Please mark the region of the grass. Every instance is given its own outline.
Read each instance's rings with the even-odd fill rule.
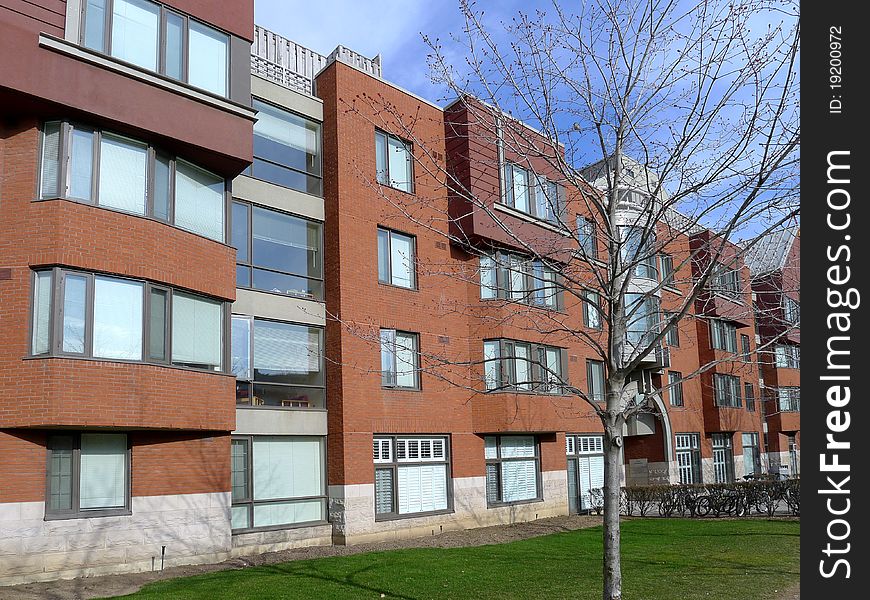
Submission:
[[[596,600],[601,597],[601,528],[597,527],[497,545],[450,549],[422,548],[295,561],[268,566],[219,572],[152,583],[126,598],[187,600],[192,599],[334,599],[383,598],[413,600],[436,598],[455,599],[566,598]],[[799,580],[799,521],[732,520],[636,519],[622,523],[624,595],[627,600],[726,599],[755,600],[768,599]]]

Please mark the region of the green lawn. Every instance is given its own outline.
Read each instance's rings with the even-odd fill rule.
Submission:
[[[568,598],[597,600],[601,593],[601,531],[598,527],[497,545],[450,549],[412,549],[299,561],[163,581],[149,585],[127,598],[264,600],[269,599],[355,599],[359,598],[428,599],[432,598],[473,599],[539,598],[554,599]],[[753,520],[727,520],[637,519],[623,523],[623,561],[625,600],[737,599],[742,600],[766,599],[799,580],[799,522]]]

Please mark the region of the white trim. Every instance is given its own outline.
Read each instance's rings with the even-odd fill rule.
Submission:
[[[235,115],[254,121],[257,113],[252,108],[199,91],[185,84],[173,82],[155,74],[148,73],[110,57],[83,48],[66,40],[40,32],[39,39],[39,46],[52,50],[71,57],[115,72],[173,93],[181,95]]]
[[[525,213],[512,208],[500,202],[496,202],[493,206],[494,210],[502,212],[552,231],[566,237],[571,235],[568,230],[562,229],[547,222]]]

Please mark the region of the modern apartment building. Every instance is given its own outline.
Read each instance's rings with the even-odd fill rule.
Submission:
[[[579,300],[554,288],[555,273],[524,244],[553,261],[576,261],[579,271],[608,264],[603,244],[580,197],[601,187],[593,164],[583,191],[565,186],[552,168],[541,133],[468,97],[440,107],[383,79],[379,58],[367,58],[341,46],[324,56],[253,24],[252,3],[131,0],[0,1],[0,51],[19,60],[0,62],[0,329],[6,333],[0,358],[0,583],[151,569],[305,545],[354,543],[575,513],[590,508],[589,492],[603,483],[603,443],[599,418],[566,385],[602,395],[604,365],[572,331],[602,337],[605,332],[592,295]],[[763,281],[736,259],[723,265],[715,285],[631,378],[637,391],[659,390],[654,413],[637,415],[625,427],[625,484],[728,481],[765,468],[758,366],[741,359],[769,334],[753,317],[748,281]],[[631,282],[637,295],[658,288],[644,327],[628,333],[643,339],[660,311],[673,311],[693,281],[692,256],[713,234],[679,220],[656,224],[656,235],[668,240],[655,262],[637,267]],[[634,162],[638,179],[625,190],[624,227],[631,229],[644,205],[638,200],[653,175]],[[565,223],[582,231],[582,248],[564,244]],[[761,366],[764,384],[788,387],[787,373],[770,374]],[[532,158],[507,140],[524,139],[538,151]],[[699,378],[687,377],[712,358],[720,363]],[[563,330],[540,328],[544,316]]]

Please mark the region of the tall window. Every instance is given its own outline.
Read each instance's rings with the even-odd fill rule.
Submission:
[[[501,298],[547,308],[556,309],[562,306],[562,294],[557,271],[550,265],[539,259],[532,259],[521,255],[504,252],[499,252],[493,255],[480,257],[481,299]]]
[[[279,108],[257,99],[253,99],[253,106],[258,112],[254,128],[253,149],[255,158],[245,174],[291,189],[322,197],[321,134],[321,125],[317,122]]]
[[[668,371],[668,383],[669,387],[668,391],[671,406],[684,406],[683,388],[682,379],[682,373],[675,371]]]
[[[376,172],[377,182],[409,193],[414,193],[413,158],[412,144],[382,131],[375,131]]]
[[[733,458],[732,433],[714,433],[712,436],[713,458],[714,474],[716,483],[729,483],[734,480],[733,473]]]
[[[590,259],[598,259],[598,249],[595,220],[584,216],[577,216],[577,229],[578,241],[584,257]]]
[[[623,268],[633,266],[632,274],[637,277],[656,280],[658,276],[655,249],[655,232],[638,226],[619,226],[619,232],[621,243],[621,256],[623,263]]]
[[[780,387],[777,391],[779,412],[800,412],[800,387]]]
[[[719,319],[710,319],[711,346],[713,349],[724,350],[733,353],[737,353],[737,330],[735,324]]]
[[[625,308],[627,320],[626,339],[631,347],[640,348],[649,343],[658,334],[660,321],[660,299],[654,295],[645,294],[625,293]]]
[[[775,364],[777,368],[789,368],[796,369],[800,368],[800,346],[787,344],[780,344],[775,346]]]
[[[44,124],[40,181],[40,198],[65,198],[137,215],[148,216],[218,241],[223,242],[226,207],[225,196],[226,184],[223,178],[183,160],[169,157],[150,145],[107,132],[90,129],[77,124],[50,122]]]
[[[87,517],[130,514],[130,459],[127,435],[122,433],[105,433],[83,432],[49,435],[47,442],[48,451],[45,513],[46,519],[57,518]]]
[[[740,300],[742,293],[741,287],[740,274],[738,269],[732,269],[718,264],[714,266],[712,282],[712,290],[716,293],[720,294],[735,300]]]
[[[534,436],[485,436],[486,486],[487,503],[489,507],[515,503],[541,500],[540,469],[540,458],[537,441]]]
[[[757,431],[750,433],[743,433],[742,438],[744,475],[761,475],[761,464],[759,446],[759,440]]]
[[[787,296],[783,296],[783,318],[786,324],[799,326],[800,322],[800,304],[795,300]]]
[[[381,366],[382,386],[390,388],[399,388],[416,389],[420,388],[419,334],[398,331],[390,329],[380,329]]]
[[[721,407],[741,407],[740,381],[739,377],[731,375],[717,373],[713,374],[714,396],[715,405]]]
[[[744,393],[746,408],[748,411],[753,412],[756,410],[755,401],[754,386],[750,383],[744,383]]]
[[[550,222],[557,222],[561,215],[561,210],[564,205],[563,190],[559,185],[529,170],[507,161],[504,167],[504,175],[505,187],[503,200],[505,204],[522,212]]]
[[[34,277],[34,285],[31,352],[35,355],[77,355],[90,358],[170,364],[207,370],[221,371],[223,346],[223,303],[212,299],[144,282],[61,269],[37,272]],[[52,296],[56,297],[57,308],[52,301]]]
[[[562,394],[564,382],[564,349],[514,340],[484,340],[484,373],[486,389],[493,391],[513,391]]]
[[[450,483],[448,441],[447,437],[374,436],[373,441],[373,459],[375,467],[375,518],[386,518],[448,511],[450,507],[448,490]]]
[[[741,347],[741,359],[745,362],[751,362],[751,348],[750,339],[748,335],[742,334],[740,335]]]
[[[583,305],[584,326],[598,330],[602,329],[602,324],[600,298],[599,294],[590,290],[583,291],[584,300]]]
[[[233,315],[232,320],[232,337],[231,370],[237,377],[236,404],[256,407],[260,406],[302,409],[325,409],[325,375],[322,356],[323,328]]]
[[[696,484],[701,483],[701,473],[700,466],[701,462],[700,449],[700,435],[696,433],[679,433],[675,435],[675,452],[680,484]]]
[[[168,7],[148,0],[85,0],[81,43],[90,49],[105,53],[147,70],[155,72],[224,97],[228,96],[229,50],[229,35],[175,11]]]
[[[679,322],[675,322],[666,328],[665,342],[668,346],[675,347],[679,347],[680,343],[679,334]],[[666,323],[673,319],[676,313],[663,313],[663,321]]]
[[[661,274],[661,283],[665,286],[675,288],[675,275],[672,256],[667,254],[660,254],[659,258],[661,267],[660,276]]]
[[[416,287],[415,266],[416,262],[415,251],[415,238],[386,229],[378,228],[378,278],[380,282],[412,289]]]
[[[240,287],[323,300],[322,224],[276,211],[233,201],[231,244],[237,249],[236,285]]]
[[[588,358],[586,362],[587,370],[587,393],[590,400],[597,403],[602,403],[606,401],[605,380],[605,370],[603,361],[589,360]]]
[[[326,495],[325,438],[310,436],[264,436],[233,436],[231,460],[232,499],[231,520],[233,531],[240,531],[322,522],[326,520]]]

